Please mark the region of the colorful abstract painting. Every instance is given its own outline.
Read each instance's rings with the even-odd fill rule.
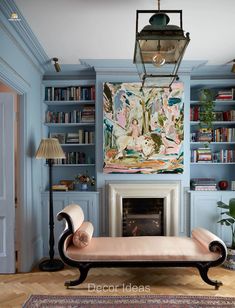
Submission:
[[[167,88],[145,88],[141,90],[141,84],[137,83],[104,83],[103,87],[104,137],[103,141],[104,153],[104,173],[140,173],[145,174],[168,173],[183,173],[183,138],[184,134],[183,127],[183,83],[177,83],[173,84],[171,93]]]

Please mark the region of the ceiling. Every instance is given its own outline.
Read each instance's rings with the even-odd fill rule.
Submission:
[[[80,59],[132,59],[133,55],[135,34],[135,18],[137,9],[142,9],[146,10],[157,9],[157,1],[149,0],[142,1],[138,0],[65,0],[15,0],[16,4],[49,57],[58,57],[61,64],[78,64]],[[229,0],[218,1],[212,0],[200,0],[196,1],[182,0],[161,0],[161,9],[183,9],[183,27],[185,31],[190,33],[191,41],[186,51],[184,58],[186,60],[196,60],[207,61],[211,65],[223,65],[235,58],[234,29],[235,31],[235,0]]]

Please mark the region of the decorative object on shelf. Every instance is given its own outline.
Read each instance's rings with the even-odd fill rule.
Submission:
[[[54,222],[53,205],[53,201],[52,178],[52,168],[54,159],[60,159],[65,158],[64,153],[58,141],[58,139],[54,138],[49,138],[45,139],[42,139],[36,153],[36,159],[46,159],[49,167],[49,227],[50,231],[49,240],[49,259],[42,261],[39,265],[40,270],[45,271],[54,271],[61,270],[64,266],[63,261],[54,258]]]
[[[160,0],[158,0],[158,10],[136,10],[136,38],[133,62],[136,64],[138,73],[142,81],[142,87],[171,87],[174,80],[178,78],[177,72],[187,46],[190,40],[189,33],[184,34],[182,23],[182,10],[160,10]],[[145,26],[140,32],[139,29],[139,17],[145,18],[147,14],[153,14],[149,20],[150,24]],[[168,25],[170,18],[166,13],[177,15],[180,20],[180,25]],[[164,65],[168,67],[164,70],[160,70],[158,69]]]
[[[202,89],[200,95],[200,103],[201,103],[200,107],[199,116],[200,122],[200,126],[203,128],[207,128],[208,130],[212,130],[213,127],[212,122],[213,122],[215,118],[214,105],[214,97],[213,92],[209,89]]]
[[[52,59],[54,62],[54,67],[56,71],[56,72],[60,72],[61,70],[60,66],[58,62],[58,58],[56,57],[52,58]]]
[[[74,189],[74,181],[72,180],[60,180],[60,184],[62,185],[66,185],[69,191],[75,190]]]
[[[78,187],[75,185],[79,184],[79,189],[81,186],[81,190],[84,191],[88,190],[88,185],[89,183],[92,187],[93,186],[95,185],[95,181],[94,177],[90,177],[88,174],[88,172],[85,173],[87,174],[79,174],[75,176],[75,182],[74,180],[75,186],[77,189]]]
[[[222,180],[220,181],[219,181],[218,185],[221,191],[222,190],[227,190],[228,186],[228,181],[226,180]]]
[[[67,185],[61,184],[54,184],[56,185],[52,185],[52,190],[55,191],[68,191],[68,189]]]
[[[172,92],[165,88],[144,88],[140,91],[140,83],[104,83],[103,104],[104,122],[104,142],[103,146],[104,152],[104,167],[103,169],[105,173],[140,173],[144,174],[165,173],[183,173],[183,140],[184,136],[183,121],[183,102],[182,98],[184,90],[182,83],[174,83],[172,86]]]
[[[232,240],[231,247],[228,247],[228,253],[227,258],[224,264],[224,266],[230,269],[235,270],[235,198],[234,200],[233,198],[229,200],[229,204],[226,204],[222,202],[221,201],[217,202],[218,207],[223,209],[227,210],[227,211],[220,213],[223,215],[227,215],[227,217],[220,220],[217,222],[219,223],[226,226],[231,227],[231,234]]]
[[[192,178],[190,181],[190,186],[191,190],[200,191],[216,191],[217,189],[216,181],[215,178]]]

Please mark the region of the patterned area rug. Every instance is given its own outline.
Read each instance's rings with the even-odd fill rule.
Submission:
[[[164,295],[130,296],[60,296],[33,295],[32,294],[23,306],[23,308],[51,307],[62,308],[94,308],[98,307],[109,308],[117,308],[121,307],[128,308],[150,308],[154,307],[165,308],[193,308],[208,307],[213,308],[215,307],[220,308],[231,307],[235,308],[235,298],[227,297],[223,297],[191,296],[172,296]]]

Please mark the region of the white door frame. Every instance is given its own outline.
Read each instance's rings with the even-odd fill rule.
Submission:
[[[19,271],[26,272],[30,270],[32,266],[32,258],[30,246],[30,235],[25,224],[27,221],[31,221],[32,202],[28,202],[29,192],[28,192],[31,179],[31,165],[27,163],[27,143],[28,125],[29,119],[27,118],[28,102],[27,98],[29,93],[30,87],[23,78],[22,78],[14,71],[11,68],[7,67],[0,62],[0,81],[6,85],[10,87],[20,96],[19,111],[20,116],[19,121],[19,130],[20,141],[18,150],[19,156],[18,158],[20,162],[19,171],[20,182],[19,197],[20,208],[19,215],[19,236],[20,240],[19,265]]]

